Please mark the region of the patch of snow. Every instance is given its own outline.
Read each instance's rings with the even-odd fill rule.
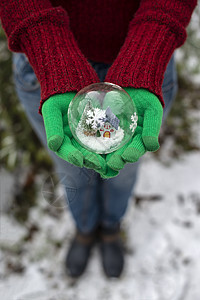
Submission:
[[[2,213],[0,219],[0,246],[5,245],[13,246],[17,243],[24,237],[26,233],[26,229],[24,226],[20,225],[10,217],[7,215]]]
[[[41,295],[44,290],[46,290],[46,280],[40,273],[36,265],[31,264],[25,273],[24,276],[15,275],[11,275],[6,281],[1,281],[0,284],[0,295],[1,299],[8,300],[28,300],[35,299],[39,300]],[[37,295],[37,297],[32,297],[32,295]]]
[[[185,193],[194,192],[199,190],[200,171],[198,161],[200,161],[200,151],[194,151],[191,153],[189,153],[180,157],[180,160],[173,161],[173,165],[168,167],[163,165],[161,168],[160,162],[151,157],[151,155],[149,152],[145,157],[143,163],[142,162],[140,173],[141,171],[142,180],[139,180],[137,184],[136,190],[142,190],[144,194],[149,193],[158,193],[166,195],[176,194],[182,190]]]

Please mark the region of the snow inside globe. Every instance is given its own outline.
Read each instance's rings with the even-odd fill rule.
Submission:
[[[134,134],[137,124],[138,118],[136,108],[133,101],[125,90],[119,86],[111,83],[103,82],[105,83],[97,83],[89,85],[78,92],[69,105],[68,114],[69,125],[73,136],[82,146],[90,151],[100,154],[104,154],[112,152],[120,148],[128,142]]]

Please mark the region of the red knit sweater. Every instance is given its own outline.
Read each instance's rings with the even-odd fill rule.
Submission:
[[[106,81],[115,83],[125,87],[145,88],[157,95],[163,104],[161,88],[166,67],[169,60],[174,50],[185,42],[186,36],[186,27],[190,20],[192,12],[197,4],[197,0],[143,0],[139,1],[129,0],[104,0],[100,1],[88,0],[77,1],[69,0],[28,0],[0,0],[0,7],[1,22],[8,38],[9,50],[16,52],[22,52],[26,54],[36,74],[41,86],[41,104],[53,94],[69,91],[77,91],[89,84],[99,81],[98,76],[86,59],[113,64],[106,75]]]

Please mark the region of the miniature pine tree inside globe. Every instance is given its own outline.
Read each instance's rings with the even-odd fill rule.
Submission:
[[[120,148],[127,143],[134,134],[137,124],[138,118],[136,108],[133,101],[125,90],[119,86],[111,83],[103,82],[105,83],[97,83],[89,85],[78,92],[69,105],[68,113],[68,117],[70,129],[75,139],[84,147],[90,151],[102,154],[110,153]]]

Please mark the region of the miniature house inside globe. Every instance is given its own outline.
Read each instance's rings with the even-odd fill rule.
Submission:
[[[111,83],[107,83],[97,83],[89,85],[78,92],[69,105],[68,114],[69,125],[74,138],[84,147],[90,151],[102,154],[110,153],[120,148],[127,143],[134,134],[134,132],[137,126],[137,120],[138,120],[136,108],[133,101],[127,92],[119,86]]]

